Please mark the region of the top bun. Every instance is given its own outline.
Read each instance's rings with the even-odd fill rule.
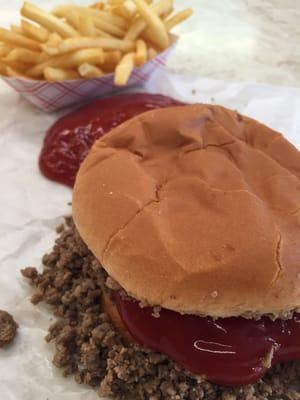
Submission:
[[[81,167],[76,180],[73,199],[73,211],[75,223],[82,238],[106,270],[131,296],[150,305],[157,305],[180,312],[217,317],[273,315],[280,316],[300,308],[300,153],[282,135],[253,120],[221,107],[208,105],[190,105],[147,112],[124,123],[96,142]]]

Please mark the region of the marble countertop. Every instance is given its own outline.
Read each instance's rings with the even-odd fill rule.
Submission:
[[[178,8],[186,5],[195,9],[195,15],[187,24],[177,28],[181,38],[177,50],[170,60],[169,69],[178,72],[191,72],[218,79],[271,83],[281,85],[300,86],[300,0],[190,0],[186,1],[176,0]]]
[[[173,72],[182,73],[191,73],[212,78],[233,81],[244,81],[259,82],[300,87],[300,13],[299,0],[175,0],[176,8],[192,7],[196,13],[188,22],[177,29],[176,33],[180,34],[180,40],[177,48],[168,63],[168,69]],[[21,0],[0,0],[0,25],[6,25],[18,18],[17,12],[22,2]],[[32,0],[37,4],[43,7],[48,8],[64,1],[60,0]],[[84,0],[75,2],[82,4],[91,2]]]

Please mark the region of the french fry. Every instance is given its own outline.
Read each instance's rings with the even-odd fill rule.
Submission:
[[[107,12],[91,8],[76,6],[60,6],[53,9],[53,14],[58,17],[68,18],[67,17],[71,10],[75,10],[79,13],[85,15],[89,15],[93,18],[95,26],[100,29],[106,32],[114,35],[118,37],[124,37],[126,26],[127,28],[126,20],[122,19],[118,16],[112,15]]]
[[[123,4],[111,6],[110,11],[110,12],[114,14],[122,17],[128,20],[132,20],[134,17],[136,13],[136,8],[134,4],[130,2],[129,4],[131,4],[134,6],[132,7],[129,5],[125,6],[126,2],[123,3]]]
[[[80,17],[78,13],[74,10],[70,10],[69,13],[66,14],[65,19],[71,26],[77,30],[79,29],[79,19]]]
[[[22,72],[24,71],[18,70],[17,69],[10,66],[6,66],[6,74],[8,77],[12,77],[14,78],[19,77],[20,79],[20,77],[24,78],[27,76]]]
[[[6,58],[2,59],[5,61],[10,61],[19,62],[31,65],[34,64],[41,62],[42,56],[41,58],[42,54],[41,53],[26,49],[19,48],[15,48],[8,54]]]
[[[88,15],[79,15],[79,32],[84,36],[88,36],[93,37],[97,36],[97,32],[95,31],[95,27],[93,21],[93,19]]]
[[[57,63],[56,65],[61,68],[70,68],[77,67],[82,64],[84,63],[97,64],[102,64],[104,60],[104,54],[102,49],[98,48],[91,48],[89,49],[85,49],[79,50],[67,56],[62,56],[62,60]]]
[[[41,48],[39,43],[17,33],[15,33],[3,28],[0,28],[0,40],[6,43],[24,48],[27,48],[31,50],[40,50],[40,47]]]
[[[53,46],[49,43],[49,44],[42,45],[44,53],[47,54],[48,57],[51,57],[58,56],[60,53],[57,47],[58,46]]]
[[[66,39],[59,44],[58,48],[61,53],[68,52],[80,49],[89,48],[99,48],[111,50],[120,50],[125,52],[134,50],[135,46],[133,42],[127,41],[111,38],[98,38],[80,37],[82,38]]]
[[[104,72],[98,67],[94,65],[92,65],[88,63],[83,63],[85,64],[80,65],[78,69],[79,74],[83,77],[88,79],[92,79],[102,77],[104,74]]]
[[[79,9],[84,13],[88,14],[95,17],[96,18],[101,18],[109,23],[110,23],[118,27],[123,30],[126,30],[127,26],[127,22],[125,18],[121,16],[113,14],[109,12],[100,10],[96,10],[91,8],[77,7],[77,9]]]
[[[93,18],[95,26],[96,27],[101,30],[117,37],[122,38],[125,34],[125,30],[123,30],[120,28],[111,24],[111,23],[104,20],[100,17],[101,18],[95,17],[97,18]]]
[[[136,40],[146,28],[147,26],[147,22],[143,19],[140,18],[133,22],[126,34],[124,38],[126,40]],[[151,7],[156,14],[159,15],[169,12],[172,7],[172,0],[162,0],[159,2],[152,6]],[[146,35],[149,38],[153,37],[152,36],[151,32]]]
[[[153,49],[155,48],[150,47],[148,50],[148,59],[150,60],[156,57],[157,57],[158,53],[157,50]]]
[[[94,18],[94,23],[97,28],[103,31],[120,38],[124,37],[125,33],[125,30],[122,29],[113,25],[111,25],[111,23],[106,21],[102,19],[97,17],[98,18]]]
[[[123,1],[124,0],[108,0],[106,5],[109,6],[122,5]]]
[[[108,64],[103,64],[105,65],[101,65],[101,69],[103,70],[105,74],[114,74],[115,72],[116,65]]]
[[[77,71],[65,69],[48,67],[44,70],[44,75],[45,79],[49,82],[55,82],[69,80],[75,80],[81,78],[79,73]]]
[[[122,29],[126,29],[127,23],[125,19],[119,16],[117,16],[106,11],[99,10],[92,7],[88,7],[69,5],[65,5],[61,6],[57,6],[52,13],[58,17],[65,18],[72,10],[82,15],[88,15],[100,18],[100,17],[108,22],[117,26]]]
[[[141,19],[139,19],[132,23],[132,24],[124,37],[124,40],[132,41],[136,40],[145,29],[147,25],[145,21]]]
[[[0,58],[6,57],[11,51],[13,49],[12,47],[5,44],[1,44],[0,47]]]
[[[94,4],[90,7],[93,8],[100,10],[103,10],[104,6],[104,4],[99,2]]]
[[[137,14],[137,10],[135,4],[130,0],[126,0],[120,5],[111,7],[111,11],[110,12],[112,13],[120,16],[128,21],[133,20]]]
[[[3,76],[7,76],[6,68],[5,64],[3,64],[0,60],[0,75]]]
[[[57,45],[63,40],[61,36],[57,33],[50,33],[48,37],[48,42],[52,44],[53,45]]]
[[[95,27],[94,29],[96,33],[96,34],[98,37],[109,38],[114,38],[114,37],[106,32],[103,31],[98,28]]]
[[[156,44],[159,48],[164,49],[168,47],[170,42],[168,33],[164,24],[156,13],[151,7],[151,6],[146,3],[145,0],[133,0],[141,16],[146,22],[152,35],[152,42]]]
[[[5,65],[10,67],[17,71],[23,71],[25,74],[25,72],[28,68],[29,67],[28,64],[18,61],[14,61],[3,59],[0,61]]]
[[[46,44],[42,46],[44,53],[48,55],[49,57],[58,55],[59,53],[59,52],[56,46],[51,47],[53,46]]]
[[[82,64],[86,63],[97,64],[102,64],[104,60],[104,57],[102,49],[96,48],[89,49],[85,49],[79,50],[67,55],[62,55],[51,58],[47,61],[43,63],[36,65],[27,71],[28,75],[34,78],[41,76],[44,70],[48,67],[63,69],[67,69],[76,68]]]
[[[136,65],[139,66],[143,65],[147,60],[148,56],[147,51],[147,46],[145,42],[143,40],[139,39],[136,43],[136,47],[135,62]]]
[[[18,34],[23,35],[23,31],[22,28],[14,24],[11,24],[10,27],[11,31]]]
[[[62,39],[57,33],[51,33],[49,35],[47,43],[43,44],[42,47],[43,51],[48,55],[51,56],[58,55],[59,53],[58,46]]]
[[[117,66],[115,70],[115,73],[114,82],[116,86],[122,86],[126,85],[134,68],[134,63],[135,53],[128,53],[122,58],[120,62]]]
[[[158,15],[161,16],[168,13],[172,10],[173,6],[173,0],[161,0],[151,6],[152,10]]]
[[[101,63],[101,69],[104,71],[108,73],[114,72],[116,67],[121,60],[123,56],[122,52],[118,51],[109,51],[104,53],[104,61],[102,65]]]
[[[122,57],[122,52],[117,50],[113,51],[110,51],[104,52],[104,59],[103,64],[109,65],[113,65],[113,66],[117,65],[120,61]]]
[[[179,12],[165,21],[165,25],[167,30],[169,31],[175,26],[183,22],[183,21],[187,19],[193,14],[193,10],[191,9],[186,9]]]
[[[48,30],[40,26],[37,26],[23,19],[21,22],[21,26],[24,33],[27,36],[34,40],[38,41],[42,43],[46,42],[48,40],[49,34]]]
[[[170,15],[171,17],[172,12],[173,14],[174,8],[171,8],[170,11],[169,11],[165,13],[163,13],[160,15],[161,19],[165,21]]]
[[[123,6],[123,9],[126,10],[127,18],[132,18],[136,15],[137,9],[135,5],[132,1],[133,0],[125,0],[122,6]]]
[[[21,10],[21,15],[33,21],[38,23],[38,24],[52,32],[56,32],[65,38],[74,37],[79,37],[79,33],[70,25],[62,20],[53,15],[49,13],[45,12],[38,7],[31,4],[27,2],[25,2]]]

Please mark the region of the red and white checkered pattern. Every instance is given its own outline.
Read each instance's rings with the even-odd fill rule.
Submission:
[[[30,102],[46,112],[51,112],[86,100],[92,98],[98,97],[116,91],[120,91],[121,88],[114,85],[114,77],[112,73],[103,77],[95,79],[67,81],[54,83],[50,83],[45,81],[40,81],[28,80],[20,78],[1,77],[5,82],[24,97]],[[155,70],[165,65],[168,57],[176,44],[176,39],[174,38],[173,44],[167,49],[156,57],[139,68],[135,68],[130,78],[128,84],[123,88],[125,89],[134,85],[142,85],[147,81]]]

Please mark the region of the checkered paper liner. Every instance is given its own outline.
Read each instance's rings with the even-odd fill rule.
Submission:
[[[52,112],[60,109],[69,106],[111,93],[123,90],[133,86],[144,84],[156,70],[164,66],[177,41],[174,36],[171,46],[157,56],[140,67],[135,68],[126,86],[121,88],[114,85],[114,74],[109,74],[100,78],[92,79],[84,79],[51,83],[44,81],[38,81],[19,78],[1,77],[8,85],[34,105],[46,112]]]

